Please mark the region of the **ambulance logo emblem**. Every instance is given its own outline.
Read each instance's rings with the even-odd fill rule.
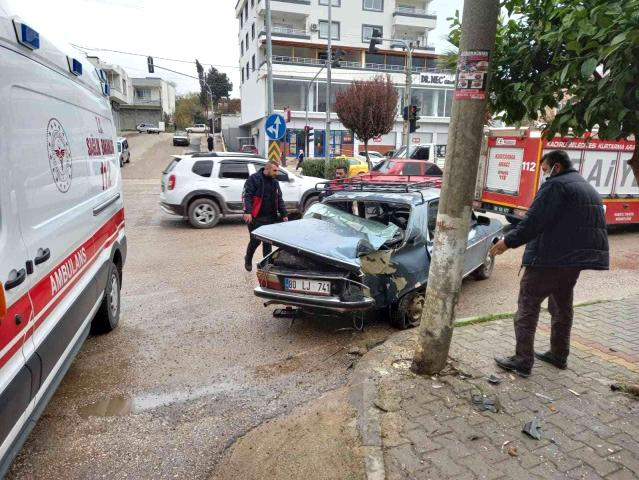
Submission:
[[[72,160],[69,142],[62,124],[57,119],[53,118],[49,120],[47,131],[47,141],[48,157],[53,179],[60,192],[65,193],[69,190],[72,178]]]

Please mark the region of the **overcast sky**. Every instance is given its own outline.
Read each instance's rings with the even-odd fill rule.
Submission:
[[[196,76],[195,65],[158,59],[162,57],[193,62],[196,57],[202,64],[212,64],[229,75],[234,87],[233,96],[239,96],[239,66],[238,24],[234,10],[236,0],[5,0],[11,8],[44,35],[56,41],[76,44],[83,47],[107,49],[142,54],[138,56],[91,50],[86,51],[98,56],[105,61],[123,66],[131,76],[147,76],[146,55],[155,56],[155,64],[191,75]],[[439,54],[446,48],[443,38],[448,29],[447,18],[463,5],[463,0],[433,0],[430,8],[438,14],[438,28],[431,34],[429,41],[435,45]],[[157,69],[154,75],[176,82],[178,94],[199,90],[198,81],[169,72]],[[361,0],[341,0],[347,2]]]

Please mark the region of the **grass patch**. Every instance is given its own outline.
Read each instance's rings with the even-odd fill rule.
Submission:
[[[506,313],[492,314],[481,316],[468,318],[455,322],[454,326],[455,328],[485,323],[498,320],[514,318],[515,314],[514,312],[512,313]],[[598,300],[594,300],[576,304],[573,305],[574,308],[584,307],[599,304],[608,303],[615,300],[613,299],[602,299]],[[548,312],[548,309],[542,307],[541,312]]]

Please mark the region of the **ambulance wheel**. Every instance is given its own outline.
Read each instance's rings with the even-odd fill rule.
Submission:
[[[93,333],[107,333],[113,330],[118,324],[120,315],[121,303],[120,286],[121,288],[120,274],[117,267],[113,262],[109,262],[107,282],[104,292],[103,300],[96,315],[93,319],[91,329]]]
[[[420,324],[425,302],[425,295],[424,291],[417,291],[405,295],[392,307],[390,320],[391,325],[398,329],[402,330],[418,326]]]
[[[491,255],[489,250],[485,258],[484,263],[473,272],[473,275],[476,280],[484,280],[489,279],[491,275],[494,268],[495,260],[495,256]]]
[[[219,222],[220,216],[220,210],[217,204],[214,200],[207,198],[200,198],[193,201],[190,205],[188,211],[188,217],[189,221],[194,228],[205,229],[214,227]]]

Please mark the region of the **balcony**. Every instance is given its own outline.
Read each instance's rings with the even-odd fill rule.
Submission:
[[[310,32],[303,28],[293,27],[285,25],[281,25],[273,24],[271,34],[274,37],[281,37],[288,38],[303,39],[310,40]],[[260,36],[265,38],[266,34],[264,31],[260,32]]]
[[[271,8],[271,14],[297,14],[306,17],[310,14],[310,10],[311,0],[271,0],[270,4]],[[257,14],[265,17],[265,2],[261,1],[257,7]]]
[[[393,12],[393,26],[419,30],[432,30],[436,28],[437,14],[434,12],[411,6],[397,6]]]
[[[400,73],[404,72],[405,68],[403,65],[395,65],[371,63],[352,62],[342,61],[340,69],[344,69],[367,70]],[[282,64],[319,67],[325,64],[325,60],[313,58],[295,57],[279,55],[273,55],[272,58],[273,63]],[[450,74],[451,72],[435,68],[421,67],[413,67],[413,74],[425,73],[440,74]]]

